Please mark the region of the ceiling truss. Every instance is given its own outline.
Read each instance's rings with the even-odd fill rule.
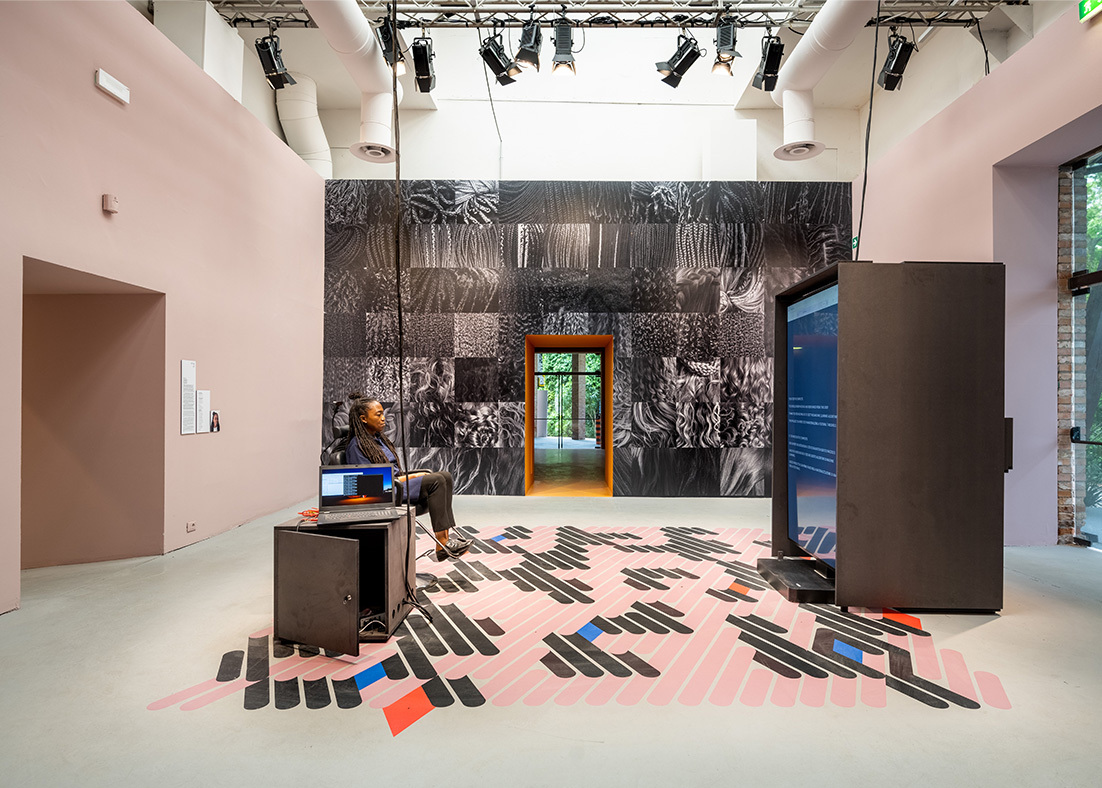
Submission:
[[[576,0],[570,3],[540,2],[535,3],[491,1],[399,0],[397,7],[398,26],[402,28],[467,28],[518,27],[532,18],[548,24],[565,13],[573,24],[585,27],[627,28],[648,28],[712,27],[720,16],[734,16],[743,27],[774,28],[787,27],[801,33],[827,0],[796,0],[769,2],[710,2],[706,0],[639,0],[620,2],[605,0]],[[1026,0],[882,0],[879,23],[883,25],[909,26],[917,29],[937,27],[969,27],[999,5],[1029,5]],[[301,2],[290,0],[212,0],[212,4],[231,25],[250,27],[314,27]],[[386,3],[359,0],[368,19],[381,18],[389,12]]]

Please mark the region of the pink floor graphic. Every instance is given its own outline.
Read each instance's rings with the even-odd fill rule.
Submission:
[[[272,642],[270,628],[250,635],[247,650],[224,653],[216,677],[153,702],[147,708],[196,710],[239,693],[247,710],[365,706],[381,710],[394,736],[433,710],[445,707],[572,705],[697,705],[884,707],[891,703],[921,703],[935,709],[1011,708],[999,678],[990,672],[971,672],[962,653],[937,647],[916,617],[894,612],[789,603],[763,581],[754,569],[757,559],[769,555],[768,534],[758,529],[715,531],[689,527],[640,528],[609,533],[598,528],[514,526],[492,534],[478,534],[471,552],[440,577],[439,586],[421,598],[433,621],[413,611],[387,644],[364,644],[357,658],[319,653],[316,648]]]

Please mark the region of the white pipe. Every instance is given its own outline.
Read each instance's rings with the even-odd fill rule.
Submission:
[[[332,157],[328,142],[318,114],[316,82],[301,73],[293,73],[296,84],[286,86],[275,92],[278,116],[288,145],[313,169],[325,179],[332,179]]]
[[[349,148],[356,157],[375,163],[386,163],[395,161],[395,150],[393,142],[393,109],[392,72],[385,60],[374,32],[355,0],[303,0],[303,4],[362,92],[361,99],[361,140]],[[397,99],[401,100],[400,85]]]
[[[773,153],[778,158],[789,160],[810,158],[818,155],[826,148],[823,143],[815,140],[813,104],[813,90],[844,50],[851,45],[860,31],[876,12],[877,0],[827,0],[780,70],[776,86],[772,94],[774,101],[784,109],[784,144]]]

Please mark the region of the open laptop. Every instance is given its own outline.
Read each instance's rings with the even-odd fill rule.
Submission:
[[[319,479],[319,502],[318,525],[347,525],[368,522],[389,521],[405,515],[406,507],[396,505],[396,488],[393,477],[393,467],[388,464],[352,465],[320,466]]]

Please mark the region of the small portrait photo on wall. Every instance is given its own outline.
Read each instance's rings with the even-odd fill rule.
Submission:
[[[212,434],[220,431],[220,416],[219,411],[213,410],[210,413],[210,425],[209,430]]]

